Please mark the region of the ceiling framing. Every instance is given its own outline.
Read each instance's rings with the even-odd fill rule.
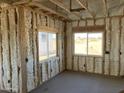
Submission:
[[[74,20],[78,19],[76,20],[87,18],[92,18],[105,17],[110,16],[114,14],[116,15],[120,15],[120,10],[124,10],[124,0],[3,0],[0,2],[6,2],[10,3],[14,5],[19,5],[21,4],[31,6],[29,7],[35,8],[39,10],[41,10],[45,13],[56,17],[61,18],[65,20],[69,19],[70,20]]]

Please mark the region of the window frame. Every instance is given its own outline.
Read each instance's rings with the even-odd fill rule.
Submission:
[[[42,60],[39,60],[39,58],[40,56],[39,56],[39,38],[38,38],[38,59],[40,63],[46,60],[52,59],[51,58],[54,58],[58,56],[58,32],[57,29],[49,28],[49,27],[41,27],[38,32],[38,35],[39,35],[39,32],[44,32],[44,33],[47,33],[47,58]],[[56,34],[56,55],[55,56],[51,56],[51,57],[49,56],[49,33]],[[39,36],[38,37],[39,37]]]
[[[103,57],[104,55],[104,45],[105,39],[104,41],[105,37],[105,33],[104,30],[102,31],[83,31],[73,32],[73,55],[77,56],[90,57]],[[102,33],[102,55],[89,55],[88,52],[88,34],[87,37],[87,54],[86,55],[84,54],[75,54],[75,33]]]

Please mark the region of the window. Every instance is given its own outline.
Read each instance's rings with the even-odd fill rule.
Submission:
[[[39,60],[43,60],[48,58],[47,49],[47,33],[41,32],[43,33],[39,32]]]
[[[87,33],[76,33],[75,36],[75,54],[82,54],[86,55],[87,53]]]
[[[83,33],[75,33],[74,36],[74,50],[75,54],[82,55],[91,55],[102,56],[103,50],[103,33],[101,32],[90,32],[92,33],[88,32],[89,33],[85,32]]]
[[[56,56],[56,34],[53,34],[49,33],[49,55],[50,57],[55,56]]]
[[[56,48],[56,44],[57,46],[56,41],[56,34],[54,33],[40,32],[39,33],[39,61],[41,61],[49,58],[50,57],[56,56],[57,51]]]
[[[89,33],[88,36],[88,55],[102,55],[103,50],[102,52],[103,48],[103,41],[102,43],[103,38],[102,35],[103,37],[102,33]]]

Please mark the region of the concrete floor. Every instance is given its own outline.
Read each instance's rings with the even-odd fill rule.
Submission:
[[[83,73],[77,72],[73,72],[68,71],[64,72],[52,79],[40,86],[36,89],[29,93],[124,93],[120,91],[124,90],[124,79],[120,78],[115,78],[109,77],[98,75]]]
[[[3,90],[0,90],[0,93],[11,93]]]

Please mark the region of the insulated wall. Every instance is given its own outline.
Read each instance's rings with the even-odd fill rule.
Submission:
[[[114,16],[116,17],[99,18],[93,19],[89,19],[77,21],[73,21],[72,23],[68,23],[67,33],[66,33],[68,38],[67,43],[67,69],[69,70],[80,71],[94,73],[107,75],[118,76],[123,76],[124,74],[124,52],[123,54],[124,48],[123,50],[124,44],[123,42],[124,38],[124,17],[122,16]],[[101,57],[92,56],[74,55],[73,50],[74,50],[74,46],[73,33],[72,29],[75,27],[87,27],[90,26],[94,27],[99,26],[104,26],[104,29],[101,30],[104,32],[104,37],[103,42],[104,40],[103,52],[103,56]]]
[[[36,12],[28,7],[19,6],[15,6],[11,7],[3,8],[0,12],[0,89],[18,93],[27,93],[27,91],[30,91],[35,88],[45,80],[46,82],[46,72],[44,71],[48,71],[52,74],[49,75],[49,79],[56,75],[62,71],[64,70],[64,50],[64,46],[63,48],[64,42],[64,33],[63,35],[64,29],[64,22],[52,17],[42,14],[44,13]],[[53,28],[58,30],[58,38],[57,42],[58,46],[58,56],[54,58],[50,59],[50,68],[42,68],[44,64],[48,63],[47,62],[40,64],[39,65],[38,52],[38,33],[40,26],[43,26]]]

